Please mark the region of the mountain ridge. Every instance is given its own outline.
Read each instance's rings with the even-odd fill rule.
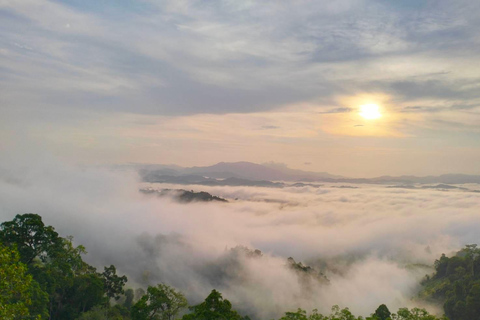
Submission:
[[[326,172],[312,172],[289,168],[285,165],[273,163],[259,164],[243,161],[238,162],[222,162],[209,166],[197,166],[185,168],[176,166],[148,165],[137,165],[138,170],[143,180],[147,182],[164,182],[175,183],[179,181],[184,183],[193,182],[197,184],[218,185],[229,185],[230,182],[236,185],[252,185],[277,186],[274,181],[298,182],[302,181],[307,182],[326,182],[380,184],[398,183],[403,184],[456,184],[473,183],[480,184],[480,175],[456,174],[444,174],[436,176],[431,175],[420,177],[412,175],[393,176],[387,175],[371,178],[352,178],[335,175],[330,174]]]

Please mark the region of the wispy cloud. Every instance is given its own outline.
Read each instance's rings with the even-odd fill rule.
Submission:
[[[478,147],[477,117],[480,100],[478,88],[480,70],[477,29],[479,8],[475,1],[464,0],[453,3],[386,3],[358,0],[344,0],[333,3],[302,1],[294,5],[283,2],[234,3],[229,1],[215,1],[207,5],[197,1],[156,1],[126,2],[113,7],[96,1],[68,2],[30,0],[26,1],[2,1],[0,9],[0,18],[1,124],[3,136],[46,137],[42,144],[55,144],[54,149],[66,157],[81,155],[81,161],[109,162],[113,159],[145,161],[145,153],[131,150],[141,136],[148,140],[153,154],[163,162],[177,162],[184,148],[204,144],[205,155],[199,157],[203,163],[212,162],[212,154],[218,155],[220,160],[236,160],[230,150],[240,145],[253,145],[254,149],[240,154],[256,155],[261,159],[245,159],[260,162],[268,161],[267,154],[284,155],[288,147],[302,145],[300,152],[312,159],[320,171],[324,170],[320,154],[337,154],[336,163],[342,152],[332,151],[332,145],[357,145],[347,138],[340,141],[337,137],[400,138],[395,142],[381,140],[382,147],[396,145],[396,150],[414,148],[409,138],[416,137],[423,146],[437,133],[437,143],[448,149],[462,144],[456,134],[462,124],[471,146]],[[363,94],[388,96],[381,121],[365,123],[356,117],[356,104],[342,102]],[[181,124],[168,133],[138,128],[121,131],[125,115],[131,118],[143,116],[164,117],[162,123]],[[113,152],[91,152],[65,151],[74,147],[79,138],[87,144],[118,146]],[[213,129],[204,142],[190,134],[191,144],[186,145],[186,131],[205,131]],[[173,141],[184,140],[170,155],[164,153],[166,135]],[[97,119],[106,119],[105,127],[99,124]],[[442,121],[450,121],[459,125],[445,125]],[[362,125],[362,130],[352,130],[355,125]],[[478,167],[469,167],[469,172],[478,171]],[[232,124],[223,132],[222,124]],[[143,153],[143,159],[132,158]],[[67,142],[67,136],[76,138]]]
[[[470,31],[475,23],[477,6],[466,0],[457,5],[401,6],[360,1],[343,1],[333,4],[304,2],[294,6],[283,3],[234,4],[220,0],[208,6],[192,1],[176,3],[170,1],[150,2],[147,9],[141,4],[124,10],[98,6],[98,11],[92,11],[89,3],[76,7],[56,2],[31,0],[23,3],[7,1],[3,4],[2,34],[11,43],[25,43],[24,48],[35,48],[35,55],[17,52],[15,60],[4,61],[6,65],[15,65],[6,76],[16,80],[9,83],[15,88],[29,86],[31,91],[54,97],[58,104],[66,101],[61,96],[76,93],[76,107],[101,97],[107,97],[117,106],[113,109],[110,103],[94,104],[100,109],[163,114],[211,112],[249,112],[274,108],[289,103],[342,94],[352,94],[361,87],[391,90],[409,99],[427,94],[443,99],[461,98],[466,99],[478,98],[474,91],[465,91],[466,81],[475,81],[476,37]],[[448,87],[435,82],[411,83],[405,75],[426,75],[437,72],[449,81]],[[451,51],[452,45],[464,48],[461,57]],[[45,79],[41,82],[30,81],[31,76]],[[10,103],[23,104],[27,102],[8,99]],[[378,77],[388,82],[379,86]],[[406,58],[409,62],[408,68],[403,68]],[[22,71],[30,76],[19,78]]]

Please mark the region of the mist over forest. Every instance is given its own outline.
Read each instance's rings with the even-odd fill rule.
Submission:
[[[0,320],[480,320],[480,125],[480,0],[435,1],[323,0],[242,1],[222,0],[0,0]]]
[[[480,194],[457,189],[450,190],[390,188],[386,185],[366,184],[347,185],[331,183],[277,188],[238,186],[175,185],[142,182],[139,174],[133,170],[70,166],[46,158],[37,160],[25,159],[12,163],[3,162],[1,180],[0,189],[1,221],[11,220],[16,214],[33,212],[41,216],[46,225],[51,225],[63,236],[72,235],[74,244],[87,247],[85,261],[96,267],[115,265],[119,273],[128,276],[126,287],[145,288],[163,283],[180,290],[191,304],[200,303],[212,289],[218,290],[243,314],[247,314],[254,319],[271,319],[298,308],[328,313],[332,306],[348,307],[354,314],[368,316],[382,303],[391,309],[423,307],[435,314],[443,314],[441,303],[418,297],[422,290],[421,281],[434,272],[434,262],[444,253],[450,256],[466,245],[480,242],[478,214]],[[153,190],[191,190],[194,194],[201,191],[228,201],[181,201],[174,195],[139,191],[147,186]],[[460,185],[471,189],[475,185]]]

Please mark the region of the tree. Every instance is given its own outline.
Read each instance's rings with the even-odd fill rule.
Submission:
[[[305,310],[298,308],[299,309],[295,312],[286,312],[284,316],[278,320],[308,320]]]
[[[233,310],[231,303],[227,299],[223,299],[222,294],[214,289],[204,301],[198,305],[191,307],[192,313],[183,316],[182,320],[237,320],[250,319],[247,317],[243,318],[243,317],[239,315],[237,311]]]
[[[362,316],[358,318],[353,315],[348,308],[340,309],[340,307],[336,305],[332,307],[332,313],[328,319],[331,320],[363,320]]]
[[[72,306],[71,311],[77,314],[87,311],[98,305],[100,305],[104,298],[105,291],[104,286],[102,279],[100,275],[96,273],[85,273],[87,274],[82,274],[75,277],[67,296],[71,306]]]
[[[57,245],[59,245],[60,239],[57,232],[50,226],[45,226],[40,216],[36,214],[28,213],[29,214],[18,215],[11,221],[5,222],[0,225],[0,241],[8,245],[16,244],[20,255],[21,262],[30,265],[35,258],[45,259]]]
[[[126,290],[124,294],[125,298],[124,303],[123,301],[123,306],[128,310],[130,310],[133,305],[134,297],[134,290],[130,288]]]
[[[54,248],[50,248],[48,256],[46,256],[42,263],[36,263],[31,266],[30,271],[34,277],[39,283],[44,291],[48,293],[49,297],[48,311],[51,319],[75,319],[82,311],[87,311],[94,306],[103,302],[103,284],[100,277],[96,272],[95,268],[90,266],[82,260],[81,255],[87,252],[83,246],[74,247],[71,237],[60,238]],[[99,288],[102,295],[94,294],[94,290],[98,291]]]
[[[398,314],[392,314],[391,318],[393,319],[391,320],[440,320],[442,319],[447,320],[444,318],[438,318],[434,315],[430,315],[425,309],[415,308],[414,308],[410,310],[407,308],[400,308],[397,313]]]
[[[424,287],[423,291],[421,295],[428,300],[438,303],[442,303],[447,317],[452,320],[475,319],[480,318],[480,249],[475,245],[468,245],[451,257],[447,257],[443,254],[435,263],[435,275],[428,277],[421,283]]]
[[[29,307],[31,316],[41,316],[52,320],[71,319],[77,318],[80,313],[88,310],[104,301],[104,287],[103,280],[96,270],[83,261],[81,255],[86,253],[84,246],[74,246],[72,237],[61,238],[52,226],[45,226],[40,215],[30,213],[22,215],[16,215],[12,221],[5,222],[0,225],[0,241],[11,248],[18,248],[20,261],[26,264],[28,272],[33,278],[32,284],[29,289],[33,302]]]
[[[29,289],[32,303],[29,307],[29,311],[32,318],[49,319],[48,308],[49,296],[41,287],[38,282],[33,278]]]
[[[173,320],[180,311],[188,306],[187,300],[182,293],[167,285],[163,284],[158,284],[156,287],[152,286],[148,287],[147,292],[131,309],[131,315],[133,320],[145,320],[149,319],[168,320]]]
[[[124,293],[123,287],[127,281],[127,276],[121,276],[121,277],[116,274],[116,269],[114,265],[109,266],[111,267],[104,267],[104,271],[102,274],[103,276],[105,289],[108,299],[114,298],[117,300],[120,298],[120,294]]]
[[[101,306],[97,306],[93,308],[89,311],[81,314],[76,320],[104,320],[107,318],[110,320],[129,320],[130,318],[128,310],[122,306],[118,305],[114,305],[116,306],[106,308]]]
[[[27,269],[25,264],[21,263],[18,251],[14,248],[9,248],[0,244],[0,319],[8,320],[23,319],[30,316],[28,306],[32,303],[31,296],[31,291],[32,277],[27,274]]]
[[[331,315],[323,315],[319,313],[317,309],[314,309],[311,314],[307,316],[306,311],[299,308],[296,312],[286,312],[285,316],[278,320],[364,320],[364,318],[360,316],[358,318],[350,312],[351,311],[347,308],[340,309],[340,307],[336,305],[331,308]],[[367,320],[379,320],[375,317],[367,318]]]
[[[468,295],[466,299],[466,307],[468,314],[471,319],[476,319],[480,318],[480,282],[475,282],[477,283],[473,284]]]
[[[390,318],[391,314],[389,310],[385,304],[381,304],[376,310],[374,314],[379,320],[386,320]]]

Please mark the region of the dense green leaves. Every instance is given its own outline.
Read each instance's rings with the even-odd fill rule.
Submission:
[[[363,317],[357,317],[352,314],[348,308],[340,309],[340,306],[333,306],[331,314],[327,316],[321,314],[315,309],[309,316],[305,310],[299,309],[295,312],[287,312],[284,317],[280,318],[280,320],[363,320]]]
[[[108,267],[104,267],[104,271],[102,274],[104,281],[104,285],[106,293],[108,298],[114,298],[118,301],[120,294],[124,293],[123,288],[127,280],[127,276],[118,276],[116,273],[116,269],[114,265]]]
[[[407,308],[402,308],[398,310],[397,314],[392,314],[391,319],[394,320],[441,320],[446,318],[439,318],[435,316],[428,313],[425,309],[415,308],[414,308],[410,310]]]
[[[223,298],[220,292],[216,290],[212,290],[208,297],[205,300],[205,301],[195,306],[191,307],[192,313],[186,315],[181,319],[186,320],[237,320],[248,319],[248,317],[243,317],[236,311],[232,309],[232,305],[229,300]]]
[[[450,320],[480,319],[480,249],[475,245],[468,245],[451,258],[442,255],[435,263],[435,274],[431,277],[427,277],[423,283],[424,289],[421,295],[428,300],[436,302],[443,303],[445,313]]]
[[[375,312],[371,316],[366,318],[365,320],[447,320],[444,318],[439,318],[433,315],[430,315],[426,310],[417,308],[411,309],[403,308],[399,309],[397,314],[391,314],[386,305],[380,305]],[[295,312],[287,312],[284,317],[280,318],[280,320],[364,320],[364,318],[360,316],[356,317],[348,308],[341,309],[337,306],[334,306],[330,315],[323,315],[314,310],[309,316],[305,310],[299,309]]]
[[[29,313],[33,316],[39,316],[53,320],[68,320],[77,318],[80,314],[89,310],[96,306],[104,303],[108,297],[116,297],[123,292],[123,286],[127,280],[125,276],[117,276],[114,265],[106,268],[104,274],[97,273],[95,269],[82,260],[82,254],[86,253],[84,246],[74,246],[72,237],[61,238],[52,226],[45,226],[40,216],[35,214],[18,215],[11,221],[5,222],[0,225],[0,239],[3,244],[13,248],[18,248],[20,261],[26,264],[26,271],[32,280],[26,288],[30,300],[26,299],[29,303]]]
[[[187,300],[182,293],[167,285],[163,284],[158,284],[156,287],[149,286],[145,295],[132,307],[131,311],[132,319],[135,320],[145,320],[149,319],[162,320],[173,320],[180,311],[188,306]]]
[[[76,320],[106,320],[104,319],[113,320],[126,320],[130,319],[129,311],[124,307],[120,305],[116,305],[112,307],[98,306],[93,308],[89,311],[82,313],[80,317]]]
[[[284,314],[286,315],[279,319],[281,320],[308,320],[307,314],[305,310],[299,308],[296,312],[287,312]]]
[[[56,248],[59,245],[60,239],[53,227],[44,225],[40,216],[36,214],[30,214],[16,215],[12,221],[2,223],[0,227],[0,239],[2,243],[9,245],[16,244],[19,252],[21,261],[26,264],[31,264],[35,258],[46,259]]]
[[[29,311],[28,307],[32,302],[32,292],[31,287],[32,283],[32,279],[31,275],[28,275],[26,266],[20,262],[20,258],[18,252],[14,247],[10,248],[4,246],[0,244],[0,319],[8,320],[21,319],[26,319],[29,315]]]
[[[386,320],[390,318],[391,314],[388,308],[385,304],[381,304],[376,310],[374,314],[374,316],[378,318],[378,320]]]

